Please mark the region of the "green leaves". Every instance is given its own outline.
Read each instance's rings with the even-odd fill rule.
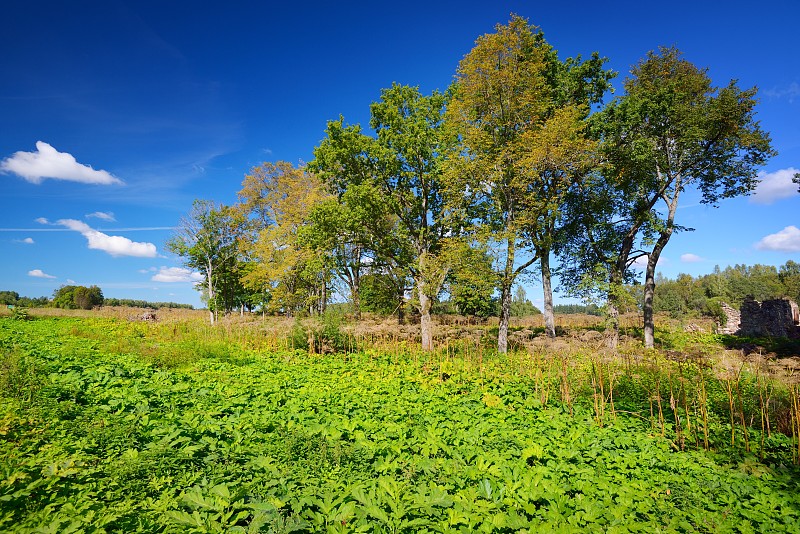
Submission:
[[[519,369],[520,361],[488,356],[477,370],[452,357],[443,368],[452,375],[446,382],[430,375],[416,355],[388,356],[376,351],[339,356],[251,352],[229,338],[221,349],[212,338],[192,344],[200,354],[183,367],[159,370],[136,356],[102,349],[127,337],[147,343],[158,328],[96,320],[50,319],[21,322],[0,319],[0,346],[13,347],[42,370],[41,385],[26,405],[4,394],[0,399],[5,414],[0,421],[0,530],[12,532],[48,531],[203,532],[506,532],[526,529],[557,532],[592,531],[726,531],[745,525],[755,531],[792,532],[800,510],[797,470],[777,466],[789,453],[788,440],[774,433],[765,445],[783,452],[770,467],[750,458],[677,451],[644,420],[625,413],[645,409],[655,375],[620,378],[614,389],[619,415],[598,427],[589,400],[576,390],[574,416],[555,399],[543,403],[536,391],[543,383]],[[725,392],[709,389],[712,404]],[[169,347],[170,326],[161,347]],[[240,357],[221,356],[223,349]]]

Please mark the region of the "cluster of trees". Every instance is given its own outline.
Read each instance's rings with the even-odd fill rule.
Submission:
[[[647,345],[652,346],[656,262],[673,234],[684,229],[675,220],[680,197],[687,188],[696,188],[708,204],[752,191],[757,184],[757,170],[773,153],[769,137],[754,118],[756,89],[741,90],[733,81],[723,87],[713,86],[707,72],[689,62],[673,47],[651,52],[632,69],[623,94],[603,104],[614,75],[598,54],[561,60],[540,30],[516,15],[508,23],[481,37],[457,67],[454,83],[445,93],[422,94],[417,88],[393,84],[372,104],[369,131],[340,117],[329,122],[312,161],[300,168],[284,162],[262,164],[245,177],[238,203],[230,207],[199,200],[168,246],[205,277],[202,285],[213,320],[219,311],[258,306],[269,312],[292,314],[302,310],[323,311],[335,282],[345,288],[356,314],[371,307],[400,312],[408,299],[420,317],[423,349],[432,347],[431,308],[444,294],[461,314],[499,313],[498,350],[507,351],[508,321],[514,307],[514,290],[522,276],[534,274],[542,280],[546,333],[555,336],[552,278],[557,273],[565,293],[590,299],[600,296],[608,311],[611,346],[618,342],[617,316],[632,277],[631,264],[640,257],[648,257],[641,305]]]
[[[0,305],[8,305],[22,307],[43,307],[49,304],[50,299],[44,296],[32,298],[19,295],[16,291],[0,291]]]
[[[104,302],[104,297],[100,288],[95,285],[89,287],[72,285],[65,285],[60,287],[55,291],[53,299],[51,303],[53,307],[65,309],[91,309],[96,306],[101,306]]]
[[[174,309],[193,309],[193,305],[171,302],[153,302],[142,300],[134,299],[105,298],[103,304],[105,306],[133,307],[138,308],[144,308],[159,309],[163,308]]]
[[[9,305],[28,308],[41,307],[55,307],[65,309],[90,309],[96,306],[119,306],[149,308],[159,309],[164,308],[172,308],[193,309],[193,305],[170,302],[150,302],[142,300],[130,299],[104,298],[102,291],[97,285],[89,286],[64,285],[56,289],[52,299],[45,296],[33,298],[21,296],[16,291],[0,291],[0,305]]]
[[[679,274],[675,280],[657,276],[656,281],[658,288],[654,301],[654,309],[659,312],[666,312],[676,317],[702,314],[716,316],[720,315],[720,303],[724,302],[738,308],[746,297],[750,296],[759,301],[776,298],[788,297],[800,303],[800,264],[790,260],[778,268],[771,266],[757,264],[752,266],[738,265],[721,269],[717,266],[712,273],[695,278],[687,274]]]

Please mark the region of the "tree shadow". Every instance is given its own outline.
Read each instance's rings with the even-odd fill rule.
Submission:
[[[745,355],[756,353],[765,354],[773,353],[779,358],[800,356],[800,339],[761,337],[752,337],[729,335],[718,335],[720,341],[727,349],[738,350],[742,350]]]

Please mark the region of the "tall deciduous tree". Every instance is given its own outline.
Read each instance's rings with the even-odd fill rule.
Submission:
[[[592,104],[599,101],[606,89],[612,73],[602,69],[604,60],[595,55],[585,63],[578,58],[562,62],[540,32],[521,17],[513,16],[508,25],[497,25],[495,33],[480,37],[472,51],[459,63],[453,97],[447,109],[447,120],[461,140],[457,156],[449,160],[447,178],[451,197],[460,203],[466,200],[468,216],[477,222],[492,241],[504,244],[503,258],[499,265],[500,319],[498,351],[507,352],[507,335],[513,286],[518,276],[538,260],[541,265],[548,335],[554,336],[550,260],[562,203],[573,182],[587,172],[593,161],[594,143],[584,136],[584,120]],[[527,251],[528,257],[520,259]]]
[[[269,308],[290,315],[299,309],[308,308],[322,311],[327,300],[328,272],[328,259],[324,251],[311,249],[300,237],[304,227],[309,224],[309,215],[313,208],[330,197],[325,191],[320,180],[313,174],[286,162],[263,164],[253,168],[245,178],[239,195],[240,201],[239,210],[248,215],[250,223],[250,238],[245,246],[246,253],[253,261],[244,279],[245,284],[253,290],[270,293]]]
[[[340,194],[354,186],[372,188],[383,200],[383,210],[392,216],[393,225],[388,229],[383,217],[374,220],[381,226],[369,225],[378,255],[391,262],[393,270],[407,270],[413,279],[421,321],[422,349],[432,349],[432,324],[430,314],[432,301],[440,292],[448,267],[441,254],[443,242],[452,233],[446,222],[440,186],[440,160],[446,140],[442,125],[445,95],[436,92],[428,96],[422,95],[418,88],[396,85],[383,90],[379,101],[372,104],[370,125],[377,134],[377,138],[364,135],[358,125],[345,126],[342,118],[328,123],[326,137],[315,151],[315,159],[311,166]]]
[[[301,240],[317,250],[329,255],[333,272],[346,286],[350,294],[354,315],[358,320],[361,311],[360,298],[361,279],[368,267],[375,267],[381,264],[379,237],[390,232],[392,225],[384,208],[384,202],[376,188],[362,184],[353,184],[338,197],[333,196],[322,201],[311,209],[309,216],[309,224],[301,230]]]
[[[658,211],[650,221],[653,232],[649,246],[644,288],[644,345],[652,348],[654,341],[653,306],[656,266],[662,252],[675,230],[680,229],[675,220],[681,194],[690,186],[700,191],[703,203],[715,205],[722,199],[748,194],[757,186],[757,170],[773,153],[768,134],[762,131],[754,116],[756,103],[756,89],[740,90],[734,81],[721,88],[714,87],[706,71],[685,60],[676,48],[662,48],[657,52],[652,52],[632,70],[631,77],[625,81],[625,94],[610,105],[606,114],[606,141],[609,145],[612,166],[620,174],[635,181],[644,206]]]
[[[166,244],[168,250],[183,258],[186,265],[200,272],[204,278],[204,285],[208,300],[210,324],[215,323],[219,306],[217,299],[217,290],[225,277],[225,271],[236,259],[238,253],[237,240],[239,234],[235,215],[230,208],[207,200],[195,200],[188,216],[182,218],[173,236]]]

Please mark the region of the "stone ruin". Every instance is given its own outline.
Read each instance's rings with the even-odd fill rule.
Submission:
[[[719,333],[756,337],[775,337],[800,338],[800,309],[796,303],[786,298],[767,300],[760,303],[751,297],[747,297],[738,311],[723,303],[722,307],[727,317],[727,323],[718,329]]]
[[[723,302],[722,301],[721,306],[726,318],[725,324],[719,325],[716,332],[722,334],[734,335],[738,332],[741,321],[741,312]]]

